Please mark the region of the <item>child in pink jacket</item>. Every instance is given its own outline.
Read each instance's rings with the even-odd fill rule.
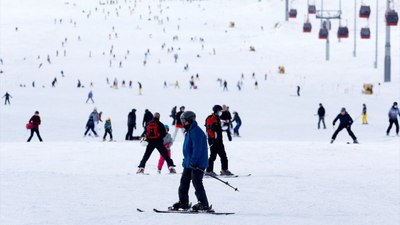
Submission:
[[[170,147],[172,146],[173,142],[173,140],[171,134],[169,134],[169,127],[168,125],[164,125],[165,128],[167,133],[163,140],[164,145],[167,149],[168,151],[168,156],[171,156],[171,151]],[[158,173],[161,173],[161,170],[164,164],[164,159],[160,154],[160,157],[157,168],[158,168]]]

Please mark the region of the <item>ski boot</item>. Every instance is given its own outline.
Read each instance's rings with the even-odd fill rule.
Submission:
[[[215,172],[211,171],[209,172],[205,172],[205,175],[209,176],[214,177],[218,176]]]
[[[333,139],[330,141],[331,145],[334,141],[334,139]]]
[[[172,166],[170,166],[169,169],[170,174],[176,174],[176,171],[174,167]]]
[[[144,168],[143,167],[139,167],[139,168],[136,173],[137,174],[144,174]]]
[[[191,204],[187,203],[183,203],[180,201],[178,201],[168,208],[168,210],[174,211],[178,211],[181,210],[186,211],[190,209],[191,208]]]
[[[354,139],[353,144],[359,144],[359,143],[356,139],[355,141]]]
[[[192,211],[196,211],[196,212],[198,211],[211,212],[214,210],[210,209],[212,208],[208,206],[204,206],[201,202],[198,202],[198,203],[192,206]]]
[[[222,170],[220,173],[221,176],[232,176],[235,175],[228,170]]]

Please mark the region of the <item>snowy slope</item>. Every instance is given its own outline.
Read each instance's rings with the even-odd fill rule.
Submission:
[[[393,101],[400,101],[400,58],[399,27],[392,28],[392,82],[383,84],[384,26],[384,4],[380,2],[379,58],[377,70],[373,68],[375,45],[375,36],[368,40],[357,39],[357,57],[353,58],[353,3],[342,1],[343,17],[350,29],[350,38],[339,42],[335,36],[338,22],[334,21],[331,36],[331,61],[325,61],[325,42],[317,38],[319,21],[312,17],[313,31],[310,35],[301,32],[307,1],[293,1],[299,12],[297,19],[284,22],[282,1],[233,0],[227,1],[121,1],[117,4],[100,5],[98,1],[54,1],[1,0],[0,5],[0,57],[4,62],[0,79],[1,96],[7,91],[12,95],[11,106],[0,105],[0,224],[183,224],[192,223],[233,224],[398,224],[400,205],[400,138],[386,137],[387,113]],[[233,211],[238,215],[223,217],[172,215],[155,215],[151,212],[136,213],[138,207],[149,211],[154,207],[162,209],[176,201],[179,176],[157,175],[155,168],[159,154],[154,152],[145,169],[151,176],[136,176],[135,171],[145,149],[138,142],[124,142],[127,114],[133,108],[137,109],[138,134],[142,133],[141,121],[145,109],[160,113],[163,123],[172,123],[168,116],[172,107],[184,105],[195,112],[201,125],[214,104],[227,104],[242,117],[241,137],[226,143],[231,172],[242,174],[253,173],[251,177],[228,180],[241,191],[235,192],[217,181],[206,178],[205,185],[209,199],[217,211]],[[113,133],[117,142],[103,143],[100,138],[82,138],[86,121],[94,107],[112,119]],[[342,107],[346,107],[355,121],[353,129],[362,145],[346,145],[351,139],[344,130],[333,145],[328,144],[333,131],[331,123]],[[24,143],[30,134],[23,128],[36,109],[40,111],[42,122],[40,129],[44,142]],[[318,103],[323,103],[327,111],[327,130],[316,130]],[[180,171],[182,137],[180,133],[173,147],[173,158]],[[112,89],[106,82],[107,77],[111,81],[133,80],[133,88]],[[374,83],[375,94],[370,96],[360,94],[364,83]],[[361,125],[360,116],[363,102],[367,104],[369,125]],[[375,26],[375,1],[363,1],[373,8],[369,24],[374,35]],[[200,75],[196,90],[189,90],[190,76]],[[95,104],[85,104],[88,91],[93,89]],[[228,81],[229,92],[223,92],[217,78]],[[235,87],[243,72],[244,76],[242,92]],[[279,65],[285,65],[287,73],[283,75],[276,73]],[[336,1],[328,1],[326,8],[337,8]],[[143,84],[143,95],[138,94],[138,81]],[[56,77],[58,81],[56,88],[51,88],[51,81]],[[86,88],[75,88],[79,78]],[[301,97],[296,96],[296,85],[301,86]],[[179,54],[178,63],[174,62],[174,53]],[[143,66],[146,50],[151,50]],[[174,88],[175,81],[179,81],[181,88]],[[253,87],[256,80],[259,84],[258,91]],[[235,22],[235,28],[228,27],[231,21]],[[47,55],[51,57],[51,65],[46,61]],[[115,58],[109,52],[112,45]],[[256,52],[248,51],[254,45]],[[182,69],[188,63],[189,71]],[[162,87],[165,80],[169,88]],[[30,86],[34,80],[37,87]]]

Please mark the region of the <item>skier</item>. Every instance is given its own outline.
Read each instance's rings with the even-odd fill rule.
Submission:
[[[164,126],[166,130],[166,135],[163,139],[163,143],[166,148],[168,151],[168,156],[171,157],[171,147],[173,143],[173,140],[171,134],[169,134],[169,127],[168,125],[164,125]],[[158,172],[160,175],[163,166],[164,164],[165,159],[160,155],[157,168],[158,168]]]
[[[368,124],[367,117],[367,109],[366,104],[363,104],[362,115],[362,124],[364,125]]]
[[[139,95],[142,95],[142,84],[139,82],[138,81],[139,88],[138,92],[139,90]]]
[[[174,142],[175,141],[178,131],[178,130],[182,130],[182,134],[184,130],[183,128],[184,128],[180,118],[183,113],[185,110],[185,106],[181,106],[180,109],[181,110],[177,113],[176,114],[176,120],[175,129],[173,137]]]
[[[104,125],[105,132],[103,137],[103,141],[107,140],[106,139],[107,134],[111,135],[110,136],[110,141],[113,141],[112,129],[111,120],[112,119],[108,118],[107,117],[106,122]]]
[[[297,96],[300,96],[300,86],[297,86]]]
[[[163,143],[163,139],[166,135],[166,131],[163,123],[160,122],[160,114],[156,112],[153,119],[147,123],[146,130],[146,139],[148,143],[146,150],[140,163],[138,167],[137,174],[144,174],[145,165],[147,161],[150,157],[154,149],[157,149],[166,161],[168,165],[169,171],[171,173],[176,173],[174,164],[172,159],[168,155],[168,151],[165,147]]]
[[[335,118],[333,122],[333,126],[335,126],[336,121],[339,120],[340,122],[339,126],[334,133],[332,137],[332,139],[330,143],[333,143],[337,136],[340,131],[345,128],[353,140],[354,145],[355,144],[358,144],[357,138],[356,137],[352,131],[351,128],[353,121],[351,117],[347,112],[345,108],[343,107],[341,110],[340,114]]]
[[[236,124],[234,128],[234,136],[240,137],[239,132],[239,128],[240,128],[242,123],[241,120],[241,119],[236,111],[233,112],[234,117],[232,121],[230,122],[236,122]]]
[[[9,105],[10,103],[10,98],[12,98],[12,97],[7,91],[4,96],[1,98],[5,98],[5,104],[3,105],[7,105],[7,101]]]
[[[222,113],[222,108],[219,104],[212,107],[213,113],[207,117],[205,125],[206,127],[208,138],[208,143],[210,147],[210,154],[208,166],[206,173],[212,175],[218,175],[213,171],[214,167],[214,162],[218,154],[221,159],[221,175],[233,175],[228,169],[228,161],[223,142],[222,133],[222,129],[221,125],[220,116]]]
[[[136,128],[136,113],[135,115],[136,109],[132,109],[132,110],[128,115],[128,121],[127,123],[128,127],[128,131],[126,135],[125,140],[133,140],[133,136],[132,136],[134,128],[135,130]]]
[[[231,131],[232,123],[231,124],[232,117],[228,107],[225,105],[223,105],[222,108],[223,108],[222,113],[220,117],[220,119],[222,123],[222,131],[227,133],[228,139],[230,141],[232,141]]]
[[[193,205],[192,210],[195,211],[204,210],[209,211],[210,209],[206,193],[203,184],[204,169],[208,167],[208,162],[207,158],[208,154],[207,141],[206,136],[195,120],[196,116],[192,111],[186,111],[181,116],[181,121],[183,122],[185,130],[185,139],[183,145],[183,153],[184,157],[182,165],[184,169],[181,177],[179,189],[178,188],[179,201],[171,207],[174,210],[181,210],[179,209],[187,210],[190,208],[189,201],[189,195],[190,181],[192,181],[198,202],[197,204]]]
[[[144,129],[144,131],[142,135],[142,137],[144,137],[146,132],[147,123],[151,121],[153,118],[153,114],[147,109],[146,108],[145,113],[143,119],[142,125]]]
[[[394,102],[392,107],[390,109],[388,114],[389,118],[389,126],[386,132],[386,133],[389,137],[389,134],[393,124],[395,124],[396,128],[396,134],[399,135],[399,125],[398,121],[397,116],[400,116],[400,111],[399,111],[397,102]]]
[[[93,132],[96,137],[98,137],[98,136],[94,128],[95,128],[95,125],[94,120],[92,116],[89,116],[89,118],[86,124],[86,130],[84,134],[84,137],[86,137],[86,136],[90,129]]]
[[[29,122],[31,133],[30,137],[28,138],[27,142],[30,142],[35,132],[38,137],[39,141],[41,142],[43,141],[40,135],[39,128],[40,123],[41,125],[41,121],[38,110],[36,111],[34,115],[30,118]]]
[[[93,97],[93,93],[94,92],[90,91],[89,90],[88,97],[86,102],[87,104],[89,100],[91,100],[93,104],[94,102]]]
[[[320,129],[320,125],[321,121],[322,121],[324,128],[325,129],[326,129],[325,120],[324,122],[325,113],[325,109],[322,104],[323,103],[319,103],[319,107],[317,112],[318,118],[319,116],[318,125],[318,129]]]
[[[223,91],[228,91],[227,82],[228,81],[224,80],[223,85]]]
[[[175,125],[176,123],[176,115],[177,111],[176,113],[177,106],[174,106],[171,111],[171,115],[170,116],[173,120],[172,125]]]

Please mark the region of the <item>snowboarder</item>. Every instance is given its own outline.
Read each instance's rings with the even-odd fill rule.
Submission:
[[[144,174],[145,165],[147,161],[150,157],[155,148],[156,148],[165,160],[166,160],[170,173],[176,173],[174,164],[172,159],[168,155],[168,151],[163,143],[163,139],[166,135],[166,131],[163,123],[160,122],[160,114],[156,112],[153,119],[147,123],[145,135],[146,134],[145,140],[146,139],[148,143],[145,152],[141,161],[138,167],[137,174]]]
[[[105,123],[104,126],[105,132],[103,137],[103,141],[107,140],[106,139],[107,134],[111,135],[110,136],[110,141],[113,141],[112,130],[111,119],[109,118],[107,118]]]
[[[325,129],[326,129],[325,120],[324,122],[325,113],[325,109],[322,104],[321,102],[319,105],[319,107],[317,112],[318,118],[319,116],[318,125],[318,129],[320,129],[320,125],[321,121],[322,121],[324,128]]]
[[[127,123],[128,127],[128,131],[126,135],[125,140],[133,140],[133,130],[136,129],[136,109],[132,109],[132,110],[128,115],[128,121]]]
[[[393,124],[395,124],[396,128],[396,134],[399,135],[399,125],[397,116],[400,116],[400,111],[399,111],[397,102],[394,102],[392,107],[390,109],[388,114],[389,118],[389,126],[386,132],[387,135],[389,135],[391,129]]]
[[[90,91],[89,90],[88,97],[86,102],[87,104],[89,100],[91,100],[93,104],[94,102],[93,97],[93,93],[94,92]]]
[[[353,121],[351,117],[347,112],[345,108],[343,107],[341,110],[340,114],[335,118],[333,122],[333,126],[335,126],[336,121],[339,120],[340,122],[340,123],[333,135],[330,143],[333,143],[335,140],[338,134],[342,129],[346,128],[347,131],[353,140],[354,145],[355,144],[358,144],[357,138],[356,137],[352,131],[351,128]]]
[[[218,175],[214,171],[214,162],[216,159],[217,155],[219,155],[221,162],[221,175],[233,175],[228,169],[228,160],[223,142],[222,131],[220,116],[222,113],[222,108],[219,104],[212,107],[213,113],[207,117],[206,122],[206,127],[208,138],[208,143],[210,147],[210,155],[209,159],[208,166],[206,173],[212,175]]]
[[[362,124],[364,125],[368,124],[367,117],[367,109],[366,104],[363,104],[362,113]]]
[[[236,124],[234,128],[234,136],[240,137],[239,132],[239,128],[240,128],[242,123],[241,120],[241,119],[236,111],[233,112],[234,117],[232,121],[230,122],[236,122]]]
[[[173,140],[175,141],[176,139],[176,137],[179,129],[180,131],[181,129],[182,133],[184,132],[183,125],[180,119],[181,116],[185,110],[185,106],[181,106],[180,109],[181,110],[177,113],[176,114],[176,119],[175,130],[173,136]]]
[[[171,157],[171,147],[173,143],[173,140],[171,134],[169,132],[169,127],[168,125],[164,125],[164,126],[166,130],[166,134],[164,138],[163,139],[163,143],[166,148],[168,151],[168,156]],[[160,155],[157,168],[158,168],[158,172],[160,175],[163,166],[164,164],[165,159]]]
[[[181,120],[183,123],[185,130],[185,139],[183,145],[183,153],[184,157],[182,165],[184,169],[181,177],[179,189],[178,188],[179,201],[172,206],[172,210],[181,210],[179,209],[187,210],[190,208],[189,201],[189,195],[190,181],[192,181],[198,202],[197,204],[193,205],[192,209],[193,211],[206,210],[210,210],[210,209],[207,197],[203,184],[204,170],[208,165],[208,152],[206,136],[195,120],[196,116],[194,112],[190,111],[185,111],[181,116]]]
[[[223,105],[222,108],[223,108],[222,113],[220,116],[220,119],[222,123],[222,131],[227,133],[228,139],[230,141],[232,141],[231,130],[232,126],[231,119],[232,121],[232,117],[228,107],[225,105]]]
[[[4,96],[1,98],[5,98],[5,105],[7,105],[7,103],[10,104],[10,98],[12,98],[12,97],[7,91]]]
[[[84,137],[86,137],[86,136],[90,130],[93,132],[96,137],[98,137],[98,136],[94,128],[95,128],[95,125],[94,120],[92,116],[89,116],[89,118],[86,124],[86,130],[84,134]]]
[[[27,141],[28,142],[30,142],[35,132],[38,137],[39,141],[41,142],[43,141],[40,135],[39,128],[40,123],[41,125],[41,121],[38,110],[36,111],[34,115],[30,118],[29,123],[31,132],[30,136]]]
[[[171,111],[171,115],[170,116],[173,120],[172,125],[175,125],[176,123],[176,115],[177,111],[176,113],[177,107],[178,106],[174,106]]]

